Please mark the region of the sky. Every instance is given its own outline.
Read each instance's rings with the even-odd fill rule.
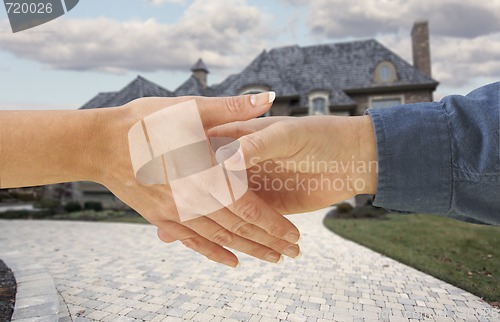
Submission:
[[[13,34],[8,23],[6,11],[0,6],[0,110],[25,109],[77,109],[99,92],[119,90],[140,74],[150,80],[173,91],[190,76],[190,67],[201,57],[210,70],[208,82],[214,84],[245,67],[263,50],[295,44],[305,46],[374,38],[411,63],[411,27],[415,21],[429,20],[433,77],[440,83],[435,96],[436,100],[451,94],[464,95],[479,86],[500,80],[500,0],[360,0],[354,1],[332,0],[80,0],[79,4],[64,16],[35,28]]]

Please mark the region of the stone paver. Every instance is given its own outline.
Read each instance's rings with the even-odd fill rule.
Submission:
[[[127,224],[44,221],[0,221],[0,249],[21,252],[36,259],[50,274],[60,295],[60,321],[320,321],[500,321],[500,313],[471,294],[335,235],[321,225],[326,209],[309,214],[290,216],[302,232],[302,257],[296,260],[287,259],[281,265],[269,264],[240,254],[241,266],[236,270],[214,263],[176,243],[168,245],[158,241],[154,226]]]
[[[48,271],[33,258],[24,254],[17,250],[10,250],[5,247],[0,247],[0,257],[12,271],[15,277],[17,285],[15,306],[11,321],[58,321],[58,311],[62,312],[59,308],[59,303],[58,294],[53,280]],[[0,236],[0,246],[2,245]]]

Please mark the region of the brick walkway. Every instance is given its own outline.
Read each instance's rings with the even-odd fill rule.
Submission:
[[[286,259],[283,264],[275,265],[261,262],[242,255],[239,269],[231,269],[211,262],[178,244],[166,245],[157,240],[154,227],[145,225],[46,221],[0,221],[0,249],[18,251],[32,257],[50,273],[60,295],[59,321],[212,321],[405,321],[427,320],[446,321],[498,321],[498,311],[492,313],[492,308],[473,295],[332,234],[322,224],[325,210],[291,217],[302,232],[302,257],[297,260]]]

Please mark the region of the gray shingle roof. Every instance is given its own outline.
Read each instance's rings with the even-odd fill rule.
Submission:
[[[170,91],[146,79],[139,75],[131,82],[118,92],[100,93],[93,98],[81,107],[81,109],[85,109],[103,107],[110,107],[123,105],[135,99],[143,97],[172,97],[175,95]]]
[[[103,107],[107,106],[106,102],[110,101],[116,94],[118,92],[102,92],[100,93],[99,93],[82,106],[80,109],[86,109]]]
[[[266,86],[276,92],[278,96],[300,97],[300,106],[308,107],[308,94],[314,90],[324,90],[330,92],[330,105],[337,106],[352,106],[356,104],[348,95],[352,91],[407,86],[420,86],[427,89],[434,90],[438,83],[375,40],[358,41],[304,47],[294,46],[276,48],[260,53],[241,73],[231,75],[220,83],[206,88],[192,75],[173,92],[166,89],[140,76],[118,92],[100,93],[81,107],[84,109],[89,108],[118,106],[140,97],[158,96],[162,97],[183,96],[230,96],[239,94],[244,87],[255,85]],[[375,82],[373,76],[376,66],[383,61],[390,61],[396,66],[398,81],[388,84],[380,84]],[[191,70],[203,70],[208,71],[206,66],[200,58]]]
[[[191,75],[189,78],[174,91],[174,96],[217,96],[213,94],[213,89],[209,87],[208,88],[204,88],[195,76]]]
[[[396,87],[406,85],[421,85],[435,88],[437,82],[410,64],[375,40],[353,42],[311,46],[307,47],[291,46],[273,49],[268,52],[264,51],[239,74],[232,76],[220,84],[212,87],[217,95],[237,95],[243,87],[254,85],[266,85],[280,96],[300,96],[302,106],[307,106],[307,96],[310,91],[320,89],[330,91],[330,105],[349,105],[356,104],[344,93],[353,90],[379,88],[380,84],[374,82],[373,75],[376,66],[383,61],[389,61],[393,63],[397,70],[398,81],[390,84],[383,84],[383,87]]]
[[[200,70],[204,71],[208,73],[209,72],[207,67],[201,58],[200,58],[191,69],[191,71],[196,71]]]

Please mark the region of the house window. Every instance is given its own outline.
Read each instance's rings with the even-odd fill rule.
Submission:
[[[326,102],[325,98],[321,97],[317,97],[319,98],[315,98],[312,100],[313,104],[313,115],[322,115],[326,114]]]
[[[317,90],[310,93],[309,94],[309,115],[326,115],[330,114],[329,105],[329,92],[321,90]]]
[[[391,83],[397,81],[397,73],[396,68],[394,64],[388,61],[383,61],[376,66],[374,73],[374,81],[377,83]]]
[[[391,80],[391,78],[392,72],[390,67],[386,65],[382,66],[380,68],[379,74],[380,72],[380,79],[385,82],[387,82]]]
[[[381,97],[377,98],[371,98],[370,101],[370,108],[375,109],[384,108],[403,104],[403,97]]]

